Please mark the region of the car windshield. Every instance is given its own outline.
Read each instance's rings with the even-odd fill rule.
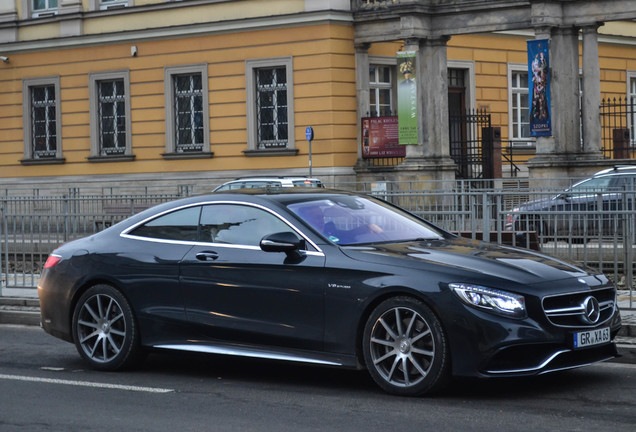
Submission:
[[[432,227],[408,214],[375,201],[362,197],[341,195],[289,204],[288,208],[314,229],[332,242],[341,245],[350,245],[385,242],[396,242],[420,239],[441,239],[443,234]]]
[[[601,177],[589,179],[576,184],[567,190],[567,193],[572,194],[585,194],[601,192],[608,190],[611,182],[612,178],[611,176],[604,176],[606,177]]]

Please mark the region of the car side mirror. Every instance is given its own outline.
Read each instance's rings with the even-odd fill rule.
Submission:
[[[559,195],[558,194],[558,199],[559,198],[567,202],[571,199],[572,195],[569,193],[563,193]]]
[[[298,258],[303,255],[302,253],[306,246],[305,240],[300,238],[292,232],[286,231],[288,232],[281,232],[268,235],[262,238],[260,245],[261,250],[268,252],[284,252],[291,258]]]

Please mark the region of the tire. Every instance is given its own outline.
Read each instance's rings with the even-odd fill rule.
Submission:
[[[143,356],[139,343],[139,333],[130,304],[120,292],[111,286],[100,284],[90,288],[81,296],[74,310],[72,325],[74,343],[81,357],[96,370],[112,371],[129,368],[136,365],[142,360]]]
[[[447,340],[441,324],[433,312],[421,302],[409,297],[394,297],[383,302],[374,310],[366,322],[363,338],[363,348],[365,363],[372,378],[382,389],[391,394],[406,396],[416,396],[439,391],[447,384],[450,377],[450,360]]]

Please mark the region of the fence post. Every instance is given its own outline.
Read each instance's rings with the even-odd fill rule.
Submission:
[[[3,295],[3,288],[5,285],[5,280],[1,278],[4,269],[3,262],[3,256],[7,242],[3,239],[6,237],[2,234],[6,231],[2,228],[5,226],[5,209],[4,211],[6,201],[3,200],[0,204],[0,297],[4,296]],[[5,273],[8,279],[8,268]]]
[[[488,200],[488,193],[483,191],[482,198],[482,210],[483,224],[482,233],[483,231],[482,237],[483,241],[490,242],[490,238],[491,228],[490,223],[491,207]]]
[[[629,309],[633,308],[633,304],[634,260],[633,250],[634,238],[634,230],[636,230],[636,214],[633,210],[636,203],[636,190],[634,187],[634,182],[631,186],[631,191],[624,192],[623,201],[623,223],[624,227],[623,238],[624,270],[626,287],[629,291]]]
[[[64,243],[68,242],[69,237],[70,225],[69,204],[69,199],[67,195],[63,195],[63,207],[64,229]]]

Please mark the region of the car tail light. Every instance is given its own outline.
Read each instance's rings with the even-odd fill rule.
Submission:
[[[45,270],[46,269],[51,268],[58,264],[61,260],[62,258],[61,256],[52,254],[47,259],[44,265]]]

